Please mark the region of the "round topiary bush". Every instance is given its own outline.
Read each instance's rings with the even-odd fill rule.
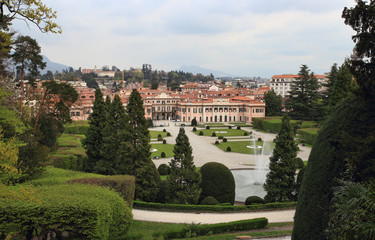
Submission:
[[[228,126],[229,129],[232,129],[232,126]]]
[[[247,197],[245,201],[245,205],[258,204],[263,204],[265,203],[264,199],[260,198],[262,197],[254,196],[250,196],[248,197]]]
[[[158,138],[161,138],[162,137],[161,134],[158,134]]]
[[[171,136],[172,135],[168,132],[167,131],[167,136]]]
[[[161,158],[165,158],[166,156],[165,152],[161,152]]]
[[[262,138],[259,137],[257,141],[262,141]]]
[[[164,138],[163,143],[164,144],[166,144],[166,140]]]
[[[166,132],[166,129],[163,129],[163,132]]]
[[[193,130],[194,132],[197,131],[196,127],[193,127]]]
[[[202,191],[200,197],[200,203],[204,199],[210,196],[215,198],[218,202],[223,203],[229,203],[234,204],[235,194],[235,183],[234,178],[231,171],[224,165],[220,163],[214,162],[210,162],[203,165],[200,170],[202,178],[201,187]]]
[[[200,205],[215,205],[219,204],[218,200],[211,196],[209,196],[205,198],[200,202]]]
[[[248,132],[244,132],[244,136],[248,136]]]
[[[206,126],[207,131],[209,128],[210,130],[210,126]]]
[[[223,136],[218,136],[218,139],[223,139]]]
[[[200,130],[199,135],[202,136],[203,134],[202,130],[201,132]]]
[[[162,137],[158,137],[157,140],[158,141],[163,141],[163,138]]]
[[[239,126],[237,126],[237,130],[240,130],[242,128]]]
[[[227,138],[223,138],[223,142],[227,142]]]
[[[218,145],[219,143],[219,141],[215,141],[215,145]]]
[[[304,167],[304,163],[302,159],[298,157],[294,159],[296,168],[299,168],[300,169]]]
[[[216,133],[214,131],[212,134],[212,137],[216,137]]]
[[[227,147],[226,151],[229,152],[231,151],[231,147]]]
[[[169,175],[170,171],[170,167],[166,164],[161,164],[160,166],[159,164],[158,171],[160,175]]]

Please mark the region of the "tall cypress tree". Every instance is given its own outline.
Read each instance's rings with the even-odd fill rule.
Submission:
[[[86,135],[86,138],[82,140],[83,147],[86,149],[87,158],[85,158],[83,166],[84,170],[89,172],[93,172],[95,168],[97,162],[103,158],[102,152],[104,129],[107,119],[107,110],[106,105],[103,99],[103,95],[100,89],[95,90],[95,100],[93,104],[92,111],[89,117],[89,128]]]
[[[179,133],[176,139],[176,144],[174,147],[174,159],[172,159],[170,163],[171,171],[168,180],[170,188],[170,202],[174,203],[189,204],[197,204],[201,191],[200,187],[201,178],[200,174],[196,169],[193,161],[192,150],[188,139],[183,128],[180,128]]]
[[[137,90],[133,89],[128,101],[126,112],[127,116],[125,129],[120,133],[122,141],[120,152],[120,163],[122,173],[129,174],[135,176],[136,185],[135,198],[146,201],[153,201],[157,194],[158,190],[158,185],[160,181],[160,177],[154,164],[151,159],[151,155],[150,136],[148,128],[148,123],[145,117],[145,112],[142,98]]]
[[[295,186],[296,188],[295,179],[296,167],[294,161],[297,155],[298,147],[294,140],[294,133],[288,116],[284,115],[282,119],[282,123],[281,128],[276,138],[276,144],[271,157],[269,167],[270,171],[267,175],[266,181],[264,185],[264,188],[267,193],[265,197],[265,201],[270,202],[278,202],[293,201],[295,198]]]

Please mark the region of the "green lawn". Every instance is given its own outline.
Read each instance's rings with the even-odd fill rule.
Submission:
[[[57,140],[59,147],[80,147],[82,146],[81,141],[84,137],[85,139],[85,135],[77,134],[62,134]]]
[[[225,126],[225,124],[221,123],[204,123],[205,126],[211,126],[209,127],[214,126],[219,126],[217,127]]]
[[[222,142],[218,141],[221,142],[217,145],[214,146],[216,146],[222,150],[226,152],[228,147],[231,147],[231,152],[235,152],[249,154],[254,154],[256,153],[253,148],[248,148],[247,146],[254,144],[250,141],[234,141]],[[271,147],[267,147],[264,151],[265,154],[272,154],[272,150]],[[259,146],[263,146],[263,141],[256,141],[256,145]],[[275,144],[276,143],[271,142],[266,142],[272,145],[272,149]]]
[[[203,129],[201,130],[197,129],[197,131],[193,132],[198,135],[199,135],[199,132],[202,131],[204,136],[212,136],[212,133],[216,133],[216,138],[217,137],[222,136],[224,137],[229,136],[244,136],[245,133],[249,133],[248,134],[250,133],[241,129],[237,130],[238,129],[220,128],[217,129]],[[217,133],[218,132],[224,132],[222,133]]]
[[[157,149],[159,150],[155,152],[151,152],[151,158],[155,157],[156,156],[160,158],[161,158],[161,153],[164,152],[166,153],[166,158],[173,157],[174,153],[173,154],[174,145],[170,144],[151,144],[151,148],[153,149]]]
[[[160,131],[156,131],[150,130],[150,138],[153,139],[158,138],[158,134],[161,134],[162,138],[167,137],[167,132]]]
[[[232,122],[229,124],[242,127],[251,127],[252,125],[248,123],[238,122]]]

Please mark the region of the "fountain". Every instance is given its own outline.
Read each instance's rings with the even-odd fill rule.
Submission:
[[[269,142],[264,141],[262,146],[257,146],[256,142],[254,137],[250,137],[252,141],[251,140],[251,145],[247,146],[249,148],[254,150],[255,163],[254,168],[250,169],[246,169],[232,170],[232,173],[235,179],[236,185],[236,194],[235,201],[245,201],[247,197],[255,195],[260,197],[264,197],[266,193],[263,188],[263,185],[266,179],[266,176],[269,170],[269,159],[272,153],[273,148],[273,144]]]

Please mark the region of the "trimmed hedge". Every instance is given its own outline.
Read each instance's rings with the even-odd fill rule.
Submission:
[[[269,132],[277,133],[280,129],[281,125],[281,118],[253,118],[252,125],[256,128]],[[295,132],[300,126],[301,124],[301,121],[297,120],[291,120],[290,122]]]
[[[89,127],[89,125],[74,126],[74,125],[72,126],[65,126],[64,133],[67,134],[79,134],[86,135]]]
[[[104,187],[108,187],[119,193],[119,194],[128,204],[131,207],[133,203],[135,190],[135,180],[134,176],[124,175],[116,175],[112,176],[109,176],[97,178],[87,178],[73,179],[66,182],[67,183],[72,183],[89,184]]]
[[[305,143],[312,145],[314,144],[315,140],[318,135],[318,129],[316,128],[307,128],[303,129],[299,129],[298,132],[301,137],[302,141]]]
[[[263,228],[267,226],[268,222],[268,218],[257,218],[255,219],[243,220],[225,223],[194,225],[189,228],[189,226],[184,229],[177,231],[168,231],[163,234],[164,239],[170,239],[183,238],[190,237],[203,236],[211,234],[218,234],[232,232],[242,231],[246,231]]]
[[[256,196],[250,196],[248,197],[247,197],[245,201],[245,205],[258,204],[263,204],[265,203],[264,199],[260,198],[262,197]]]
[[[83,167],[83,156],[78,154],[73,154],[75,155],[68,155],[58,156],[54,157],[53,162],[53,166],[59,168],[71,170],[81,170]]]
[[[138,201],[134,201],[133,208],[160,211],[174,211],[179,212],[177,211],[188,212],[198,212],[196,211],[203,212],[247,212],[263,210],[270,209],[287,209],[294,208],[297,203],[295,202],[285,202],[269,203],[258,205],[223,205],[196,205],[174,204],[167,204],[146,202]]]
[[[220,204],[214,197],[210,196],[207,197],[200,202],[200,205],[215,205]]]
[[[61,185],[36,187],[36,197],[40,199],[40,203],[32,202],[24,200],[8,200],[0,197],[0,230],[5,236],[11,232],[19,234],[25,237],[29,234],[29,236],[34,234],[36,229],[38,229],[38,237],[45,237],[42,239],[47,239],[48,233],[54,232],[59,240],[63,232],[69,232],[69,238],[90,239],[107,239],[111,236],[119,236],[125,234],[131,225],[132,219],[132,214],[130,209],[122,198],[115,192],[105,188],[94,186],[78,184],[63,184]]]

